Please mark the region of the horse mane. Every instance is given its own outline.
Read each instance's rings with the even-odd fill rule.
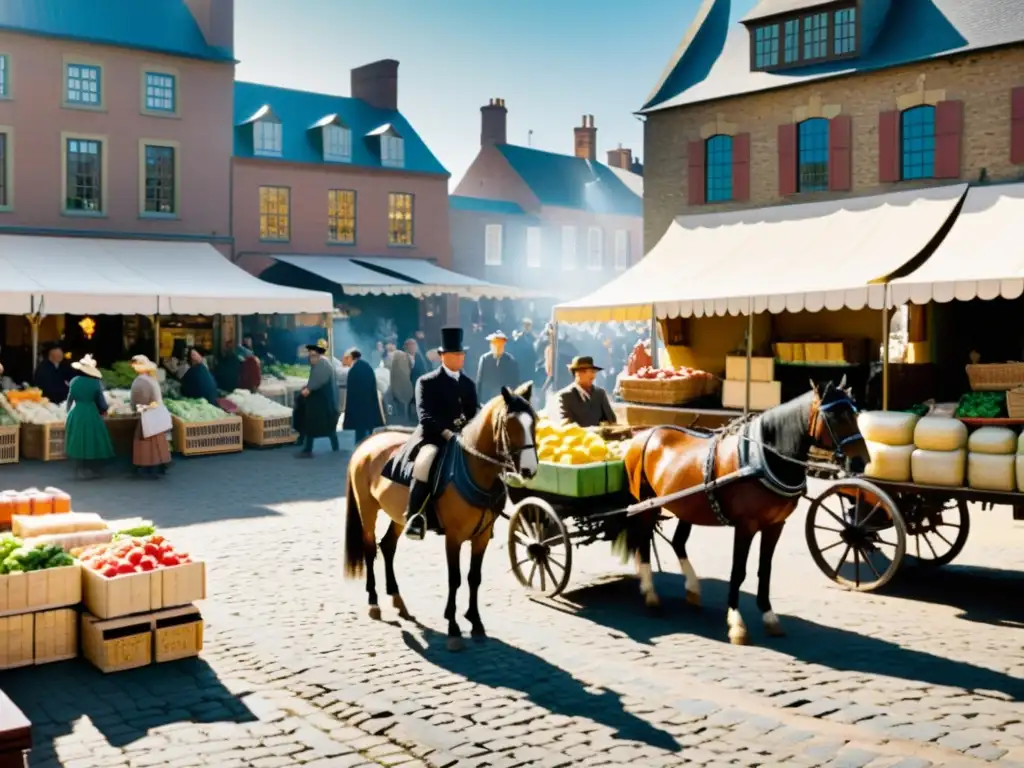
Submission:
[[[805,467],[792,461],[786,461],[784,457],[802,462],[807,461],[811,440],[809,433],[810,425],[810,413],[815,398],[820,396],[815,390],[810,390],[803,395],[762,413],[760,417],[763,444],[772,450],[764,451],[764,459],[771,471],[782,481],[797,485],[806,473]]]
[[[465,436],[475,442],[479,440],[484,431],[484,425],[488,423],[492,426],[492,433],[497,424],[504,422],[508,417],[510,413],[530,413],[536,421],[536,413],[530,403],[523,397],[513,392],[513,408],[510,409],[504,397],[500,394],[483,404],[477,414],[466,426],[462,431]]]

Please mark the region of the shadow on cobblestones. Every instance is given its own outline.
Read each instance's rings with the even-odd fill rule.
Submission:
[[[781,617],[788,637],[775,639],[763,637],[755,608],[747,603],[753,597],[743,594],[740,608],[745,610],[753,641],[803,662],[822,665],[837,671],[865,673],[972,691],[981,696],[994,691],[1000,700],[1024,701],[1024,681],[994,670],[903,646],[881,639],[823,625],[795,616]],[[653,645],[657,639],[680,632],[727,644],[725,612],[728,583],[715,579],[704,579],[701,583],[705,609],[695,610],[685,602],[685,582],[681,576],[660,573],[655,580],[664,608],[658,617],[645,613],[633,579],[616,578],[566,593],[565,599],[578,606],[577,616],[605,627],[618,630],[637,642]]]
[[[678,752],[682,748],[671,735],[625,709],[618,694],[608,689],[588,686],[562,669],[531,653],[491,637],[482,643],[473,643],[464,653],[452,653],[446,650],[446,636],[420,625],[425,645],[407,631],[402,632],[404,643],[412,650],[434,666],[460,675],[473,682],[495,689],[510,689],[524,693],[532,703],[553,714],[590,719],[613,730],[618,739],[632,741],[671,752]]]
[[[940,569],[920,568],[907,568],[901,571],[896,578],[886,589],[887,596],[948,606],[963,611],[957,618],[996,626],[1024,628],[1024,573],[992,568],[968,566],[948,566]]]

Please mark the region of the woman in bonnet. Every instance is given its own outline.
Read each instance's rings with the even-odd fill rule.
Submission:
[[[167,433],[161,433],[147,438],[143,435],[141,418],[137,424],[133,441],[132,462],[136,472],[165,474],[170,463],[170,453]],[[156,375],[157,366],[144,355],[136,355],[132,361],[132,366],[137,374],[131,388],[131,402],[134,409],[139,412],[153,405],[163,405],[162,395]]]
[[[92,355],[85,355],[80,361],[72,363],[72,368],[81,374],[72,379],[66,404],[67,409],[66,430],[66,456],[77,462],[77,474],[82,479],[95,478],[102,463],[114,457],[114,451],[107,427],[103,419],[108,407],[103,392],[101,376]]]

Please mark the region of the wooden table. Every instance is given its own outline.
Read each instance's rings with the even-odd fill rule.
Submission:
[[[32,747],[31,732],[31,723],[20,710],[4,693],[0,690],[0,768],[25,768],[27,761],[26,753]]]

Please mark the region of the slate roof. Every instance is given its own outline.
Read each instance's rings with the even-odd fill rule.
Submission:
[[[749,32],[741,23],[730,24],[731,0],[704,0],[710,7],[702,23],[671,69],[641,111],[648,112],[766,90],[853,73],[887,68],[964,52],[1024,42],[1024,15],[1020,0],[894,0],[872,45],[856,58],[791,69],[776,73],[750,70]],[[770,0],[792,2],[797,0]]]
[[[786,14],[833,3],[836,0],[760,0],[740,22],[744,23],[781,14]]]
[[[642,216],[642,199],[617,177],[607,165],[567,155],[558,154],[521,146],[505,144],[496,147],[544,206],[562,207],[589,211],[594,213]]]
[[[234,60],[232,51],[208,45],[198,25],[183,0],[0,0],[0,30],[155,52],[184,57],[228,62]]]
[[[295,163],[375,168],[390,172],[415,172],[448,175],[447,171],[400,112],[378,109],[359,99],[302,91],[246,82],[236,82],[234,92],[234,156],[239,157],[253,157],[253,134],[249,120],[265,106],[282,124],[283,150],[281,158],[259,156],[261,160],[271,162],[276,160]],[[321,138],[314,126],[333,115],[352,132],[352,163],[324,163]],[[379,155],[378,140],[371,135],[389,125],[404,139],[405,164],[403,168],[383,167]]]
[[[525,211],[516,203],[511,201],[495,200],[457,195],[451,195],[449,201],[451,210],[513,215],[525,215]]]

